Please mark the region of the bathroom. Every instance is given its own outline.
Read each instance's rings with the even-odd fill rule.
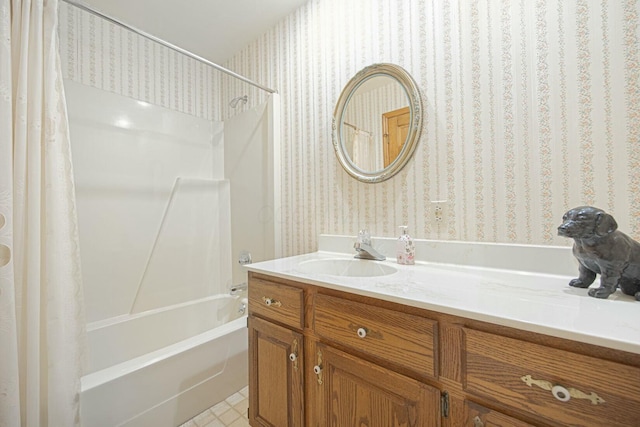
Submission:
[[[60,1],[59,29],[62,76],[68,81],[202,119],[228,119],[266,105],[275,105],[279,116],[274,157],[274,241],[272,257],[285,257],[317,251],[321,235],[353,236],[364,227],[375,237],[397,237],[399,225],[406,225],[415,239],[569,247],[571,242],[555,233],[567,208],[592,204],[614,214],[620,230],[635,238],[640,239],[640,52],[640,1],[628,0],[618,2],[549,0],[533,2],[520,0],[455,1],[379,0],[371,1],[308,0],[220,65],[277,92],[277,103],[271,104],[270,93],[225,76],[219,103],[211,104],[197,77],[215,75],[204,64],[164,50],[138,35],[130,34]],[[374,184],[359,182],[346,173],[336,159],[332,143],[331,115],[344,86],[359,70],[374,63],[395,63],[408,71],[417,82],[423,96],[423,130],[412,159],[393,178]],[[231,108],[227,102],[246,94],[248,99]],[[443,207],[442,221],[434,221],[435,206]],[[239,247],[228,255],[236,269]],[[1,227],[0,238],[5,239],[9,227]],[[153,75],[160,68],[170,75]],[[3,248],[2,259],[10,257]]]

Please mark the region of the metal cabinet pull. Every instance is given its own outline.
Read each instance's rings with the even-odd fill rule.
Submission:
[[[593,405],[605,403],[605,400],[600,397],[594,392],[588,394],[574,388],[566,388],[560,385],[551,383],[549,381],[533,379],[531,375],[521,376],[521,380],[531,388],[534,384],[544,390],[551,391],[553,396],[558,400],[562,402],[566,402],[573,398],[590,400]]]
[[[293,363],[293,367],[297,372],[298,368],[298,340],[294,339],[292,346],[292,351],[289,356],[289,360]]]
[[[358,337],[363,338],[365,338],[367,335],[367,329],[361,327],[357,329],[357,333]]]
[[[323,369],[322,362],[322,352],[318,350],[317,357],[317,363],[313,368],[314,374],[316,374],[318,384],[321,385],[323,384],[322,373]]]

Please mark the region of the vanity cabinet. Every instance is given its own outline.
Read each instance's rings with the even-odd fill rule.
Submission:
[[[544,335],[331,289],[249,272],[250,423],[253,427],[268,426],[348,427],[352,426],[481,427],[527,427],[594,426],[621,427],[640,426],[640,355]]]
[[[304,394],[304,338],[302,332],[304,321],[303,289],[277,283],[254,279],[251,283],[248,294],[250,315],[248,319],[249,337],[249,365],[250,379],[249,390],[250,396],[249,419],[252,426],[305,427]]]
[[[249,273],[249,371],[250,387],[249,421],[252,426],[294,426],[341,427],[365,425],[372,427],[405,426],[436,427],[440,425],[441,394],[437,388],[425,383],[420,379],[436,377],[436,323],[426,318],[357,302],[351,299],[319,292],[322,288]]]

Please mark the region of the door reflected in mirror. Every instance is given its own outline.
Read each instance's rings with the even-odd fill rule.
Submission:
[[[375,64],[360,71],[345,87],[337,104],[334,114],[334,146],[338,159],[347,172],[363,182],[378,182],[389,178],[399,171],[406,163],[415,149],[421,125],[421,101],[417,87],[410,75],[400,67],[390,64]]]

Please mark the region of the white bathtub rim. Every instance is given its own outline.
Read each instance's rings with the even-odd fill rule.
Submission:
[[[247,314],[236,319],[205,332],[187,339],[115,365],[83,376],[81,378],[81,393],[100,386],[118,378],[149,366],[160,361],[170,358],[187,350],[204,344],[214,339],[236,330],[247,326]]]
[[[167,306],[154,309],[138,313],[130,314],[124,314],[117,316],[88,323],[86,327],[88,332],[100,329],[128,321],[164,312],[173,310],[192,305],[195,305],[214,300],[231,298],[235,299],[239,299],[242,295],[217,294],[211,296]]]

